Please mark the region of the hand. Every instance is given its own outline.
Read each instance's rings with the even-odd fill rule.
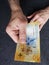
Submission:
[[[27,19],[26,18],[22,12],[23,11],[19,11],[19,10],[15,12],[12,12],[11,18],[9,23],[7,27],[6,26],[6,31],[8,35],[12,38],[15,43],[26,43],[26,32],[25,31],[27,23]]]
[[[44,10],[40,10],[40,11],[38,11],[27,17],[28,19],[31,19],[30,23],[32,21],[32,22],[39,21],[39,28],[40,28],[40,32],[45,23],[47,22],[48,19],[49,19],[49,7],[44,9]],[[33,17],[33,18],[32,17]],[[32,19],[31,18],[32,18]]]

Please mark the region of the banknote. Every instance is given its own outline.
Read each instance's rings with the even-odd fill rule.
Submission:
[[[31,23],[27,24],[26,31],[26,44],[17,44],[15,55],[14,60],[17,61],[30,62],[38,62],[39,64],[40,60],[40,37],[39,28],[39,24],[36,20],[36,22],[29,22]]]

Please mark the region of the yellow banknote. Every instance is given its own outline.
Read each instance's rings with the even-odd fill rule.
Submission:
[[[20,44],[22,43],[18,44],[17,45],[14,59],[16,61],[31,62],[38,62],[39,64],[40,60],[40,37],[39,28],[39,24],[36,20],[36,22],[29,22],[31,23],[27,24],[26,31],[26,44]]]

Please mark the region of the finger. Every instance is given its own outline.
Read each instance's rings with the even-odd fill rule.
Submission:
[[[40,32],[43,27],[43,25],[42,23],[39,27],[39,30]]]
[[[31,18],[35,16],[37,12],[36,12],[31,15],[26,17],[30,19]]]
[[[40,17],[35,21],[38,21],[39,23],[39,31],[41,31],[41,28],[42,30],[44,20]]]
[[[23,27],[19,30],[19,42],[23,44],[26,43],[26,29],[27,28]]]
[[[40,16],[39,15],[35,15],[35,17],[31,19],[32,22],[36,21]]]
[[[13,28],[9,27],[7,27],[6,30],[7,34],[12,38],[15,43],[18,43],[18,29]],[[15,33],[15,31],[16,31],[16,32]]]

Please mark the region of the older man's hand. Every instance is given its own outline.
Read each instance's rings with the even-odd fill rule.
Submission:
[[[33,23],[34,21],[39,21],[40,32],[45,23],[44,25],[47,21],[49,19],[49,7],[46,8],[42,10],[40,10],[27,17],[27,18],[29,18],[29,19],[32,18],[31,20]],[[33,18],[32,18],[33,17]]]
[[[12,12],[12,15],[9,23],[6,28],[6,31],[9,36],[13,39],[15,43],[26,43],[26,35],[25,28],[26,30],[27,20],[25,16],[24,16],[22,12],[18,11],[14,12]]]

